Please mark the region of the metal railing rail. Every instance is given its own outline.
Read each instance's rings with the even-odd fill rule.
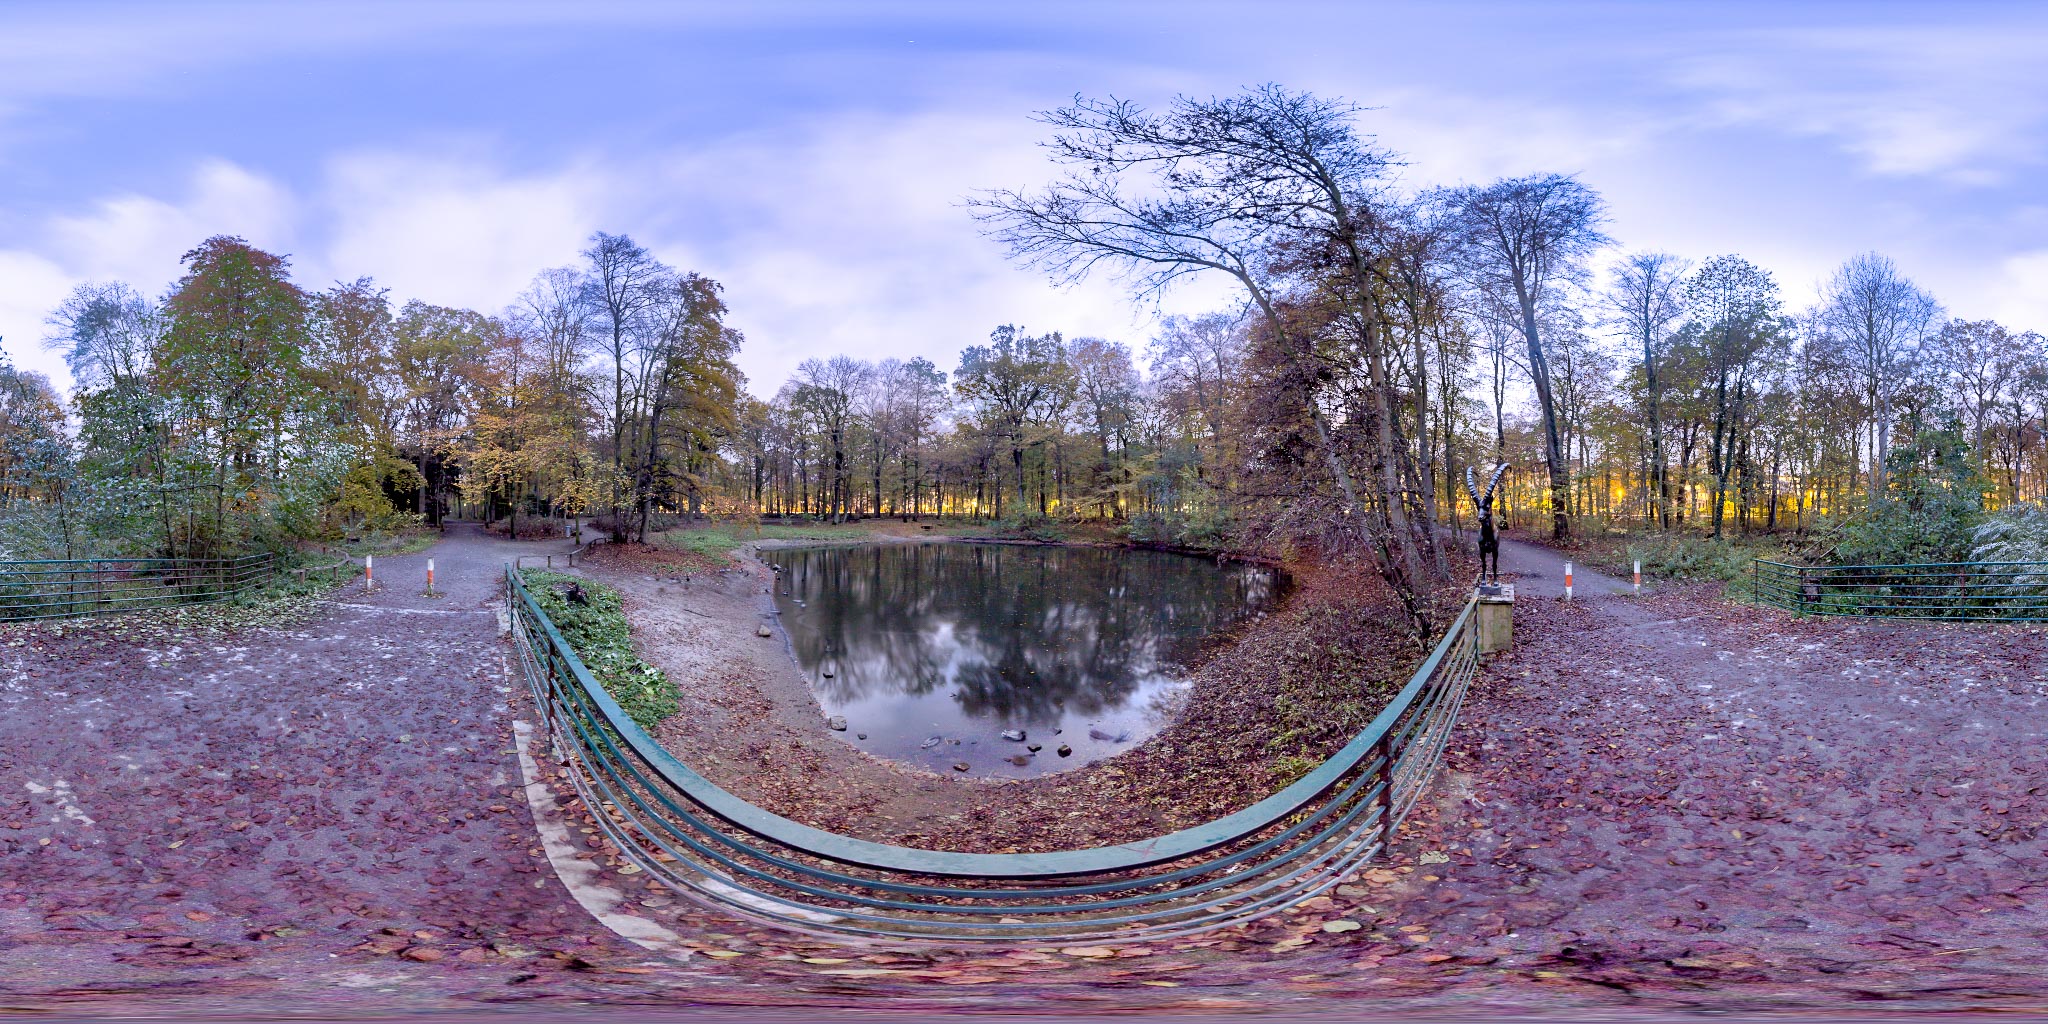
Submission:
[[[520,666],[569,777],[609,842],[647,874],[713,907],[809,933],[848,937],[975,942],[1134,940],[1179,935],[1266,916],[1320,892],[1383,849],[1432,779],[1477,669],[1474,612],[1469,602],[1413,677],[1371,724],[1315,770],[1250,807],[1203,825],[1146,840],[1088,849],[990,854],[915,849],[859,840],[803,825],[750,804],[693,771],[635,724],[594,679],[508,564],[505,595]]]
[[[1809,566],[1759,559],[1753,563],[1752,590],[1755,602],[1803,614],[1842,615],[1934,620],[1993,622],[2048,621],[2048,562],[1988,562],[1869,565]]]
[[[123,558],[0,562],[0,622],[74,617],[221,600],[232,597],[270,577],[276,570],[276,558],[268,553],[234,558]]]
[[[567,553],[551,554],[523,554],[514,557],[514,566],[520,568],[528,567],[527,559],[538,559],[543,563],[538,567],[553,569],[557,558],[562,559],[565,566],[573,568],[577,565],[578,561],[587,556],[590,549],[605,542],[605,538],[595,538],[577,546]]]

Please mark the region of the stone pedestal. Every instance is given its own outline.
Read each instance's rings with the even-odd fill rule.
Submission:
[[[1490,587],[1482,586],[1477,591],[1475,613],[1477,617],[1477,650],[1482,656],[1509,650],[1512,646],[1512,611],[1514,600],[1513,584]]]

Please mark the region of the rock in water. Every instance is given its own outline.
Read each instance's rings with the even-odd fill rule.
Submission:
[[[1038,752],[1043,749],[1041,744],[1033,743],[1027,745],[1027,750],[1033,753]]]
[[[1013,755],[1007,759],[1011,764],[1021,767],[1026,766],[1030,763],[1031,759],[1028,755],[1021,754]]]
[[[1061,744],[1056,751],[1057,755],[1061,757],[1069,757],[1072,753],[1072,748],[1066,744]]]
[[[965,772],[970,770],[970,765],[965,762],[955,762],[952,767],[956,772]]]
[[[832,716],[827,720],[828,728],[834,731],[846,731],[848,727],[848,721],[842,716]]]
[[[1020,728],[1001,731],[1001,738],[1008,741],[1019,742],[1023,742],[1027,737],[1026,732]]]
[[[944,738],[940,736],[931,736],[921,744],[921,749],[930,749],[939,745],[944,742]]]
[[[772,637],[773,633],[772,629],[768,626],[764,624],[757,627],[757,636],[765,638]]]
[[[821,676],[828,679],[832,678],[836,675],[837,667],[835,662],[827,660],[821,667]]]

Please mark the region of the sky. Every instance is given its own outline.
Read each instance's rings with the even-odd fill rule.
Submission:
[[[180,256],[211,234],[234,234],[289,258],[303,287],[370,276],[404,299],[500,311],[544,268],[573,263],[592,231],[627,233],[672,265],[722,281],[753,392],[770,395],[805,357],[926,357],[945,370],[999,323],[1120,340],[1142,353],[1159,314],[1223,308],[1234,301],[1224,282],[1201,282],[1153,301],[1108,276],[1064,288],[1006,260],[961,207],[979,189],[1040,185],[1053,176],[1033,114],[1081,96],[1128,98],[1149,106],[1271,82],[1368,105],[1357,126],[1403,157],[1400,187],[1416,189],[1542,172],[1575,173],[1607,198],[1616,252],[1657,248],[1696,260],[1736,252],[1773,272],[1793,309],[1811,301],[1832,269],[1857,252],[1882,251],[1958,316],[2048,332],[2048,3],[1719,2],[987,3],[40,3],[0,4],[0,345],[13,362],[69,386],[61,360],[44,348],[45,317],[79,282],[118,279],[156,295],[178,278]]]

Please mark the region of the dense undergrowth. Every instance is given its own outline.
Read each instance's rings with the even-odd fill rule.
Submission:
[[[1781,560],[1789,557],[1785,539],[1771,535],[1713,538],[1685,532],[1660,534],[1604,534],[1578,538],[1567,550],[1574,552],[1583,565],[1627,580],[1639,560],[1645,577],[1696,582],[1728,582],[1748,575],[1756,559]]]
[[[359,579],[360,566],[348,565],[332,572],[310,571],[302,579],[295,569],[328,567],[337,561],[332,556],[302,553],[281,556],[279,572],[226,599],[65,618],[0,623],[0,633],[34,632],[55,637],[74,632],[106,633],[130,640],[173,635],[216,635],[248,629],[290,627],[307,621],[318,611],[320,598]]]
[[[680,709],[678,690],[662,670],[641,660],[634,650],[622,599],[615,589],[583,577],[528,568],[521,573],[527,589],[592,674],[635,723],[648,730]],[[581,602],[570,597],[572,584],[584,596]]]

